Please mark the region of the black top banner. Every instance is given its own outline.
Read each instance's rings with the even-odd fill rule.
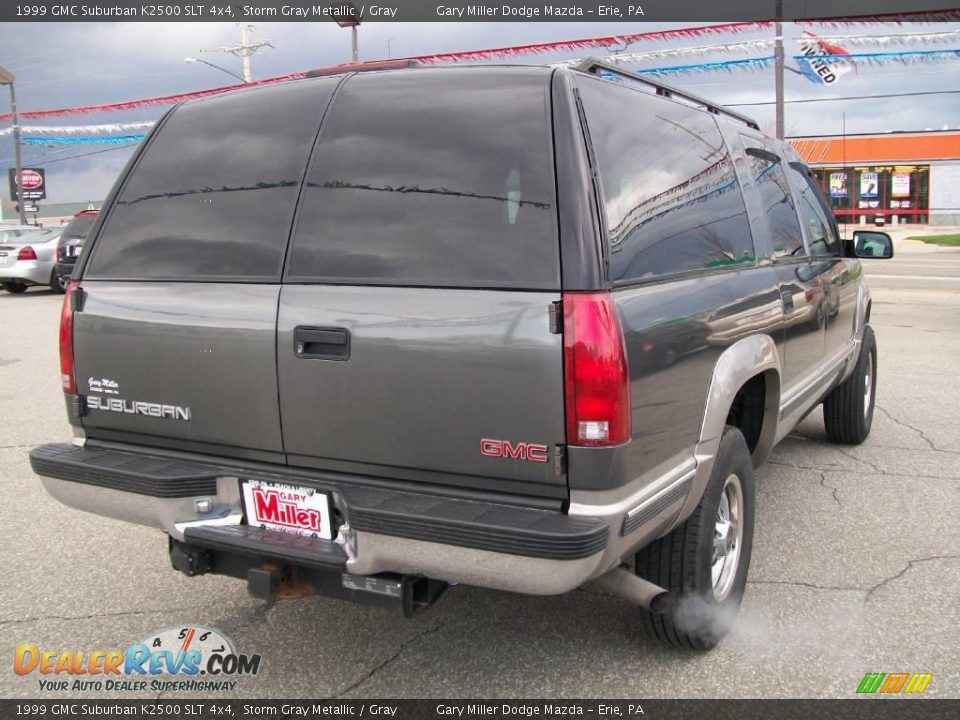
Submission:
[[[771,20],[775,15],[776,0],[634,0],[627,2],[616,0],[496,1],[386,0],[379,4],[364,0],[311,2],[307,0],[251,0],[247,2],[184,2],[180,0],[163,3],[136,2],[131,0],[104,0],[74,3],[61,0],[33,0],[29,2],[4,2],[0,8],[0,22],[41,21],[76,22],[133,21],[194,22],[208,21],[335,22],[345,26],[373,22],[650,22],[727,22]],[[831,0],[782,0],[782,17],[785,21],[837,17],[889,16],[890,21],[941,21],[960,20],[959,0],[848,0],[841,3]]]

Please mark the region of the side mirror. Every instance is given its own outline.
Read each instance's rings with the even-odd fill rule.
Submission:
[[[874,231],[855,231],[851,243],[853,256],[859,258],[886,259],[892,258],[894,254],[892,238],[886,233]]]

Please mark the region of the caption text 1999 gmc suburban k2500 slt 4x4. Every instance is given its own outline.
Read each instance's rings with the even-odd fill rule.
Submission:
[[[125,170],[96,220],[69,286],[60,327],[62,381],[75,441],[34,448],[31,463],[52,496],[73,507],[160,528],[167,534],[172,565],[188,575],[219,573],[246,579],[253,594],[267,599],[291,587],[413,611],[427,607],[453,582],[532,594],[561,594],[591,582],[644,608],[643,620],[661,640],[684,647],[710,648],[729,630],[745,588],[755,513],[753,471],[796,423],[821,402],[830,440],[859,444],[871,430],[877,354],[859,256],[891,256],[889,236],[872,232],[844,242],[812,177],[789,147],[762,135],[749,119],[603,63],[589,61],[576,68],[518,67],[421,68],[339,74],[247,89],[181,104],[162,119]]]

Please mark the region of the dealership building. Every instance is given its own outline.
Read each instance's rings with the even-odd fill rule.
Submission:
[[[960,225],[960,130],[836,136],[794,137],[788,141],[811,168],[821,184],[839,223],[888,225],[903,224]]]

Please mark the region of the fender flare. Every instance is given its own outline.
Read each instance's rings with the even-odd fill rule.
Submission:
[[[764,418],[758,443],[752,454],[753,463],[755,468],[764,462],[774,446],[779,417],[781,362],[774,339],[767,334],[757,334],[739,340],[724,350],[716,362],[709,386],[699,435],[695,451],[696,471],[692,487],[685,503],[674,524],[679,524],[691,515],[699,503],[711,475],[713,464],[732,404],[738,392],[748,381],[759,375],[765,376]]]

